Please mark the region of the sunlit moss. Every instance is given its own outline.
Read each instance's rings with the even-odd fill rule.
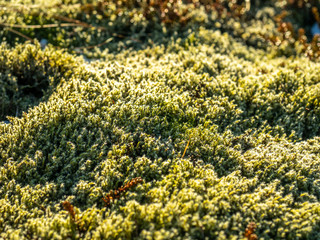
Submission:
[[[248,28],[248,35],[238,38],[241,28],[231,19],[229,24],[234,26],[235,34],[205,26],[174,34],[175,26],[163,25],[172,37],[153,44],[137,43],[140,47],[117,51],[102,48],[91,51],[98,61],[87,62],[76,55],[48,46],[43,50],[39,43],[1,44],[0,52],[2,120],[8,115],[7,120],[0,123],[0,238],[8,239],[243,239],[248,222],[256,222],[256,234],[262,239],[319,239],[320,223],[319,201],[320,197],[319,120],[319,64],[301,56],[289,58],[278,56],[272,47],[264,46],[253,48],[250,42],[257,38],[259,29]],[[102,197],[137,177],[144,180],[106,206]],[[209,21],[203,7],[191,13],[193,24]],[[262,20],[271,24],[264,26],[256,22],[265,32],[268,27],[275,28],[267,14],[273,14],[269,8],[259,13]],[[70,7],[79,1],[66,1],[59,11],[69,11],[71,16],[76,10]],[[123,18],[133,17],[135,26],[147,24],[141,15],[129,16],[124,12]],[[66,200],[74,206],[75,218],[71,217],[62,204]],[[27,95],[22,86],[29,86],[42,94]],[[92,24],[96,24],[88,6],[83,11]],[[117,6],[113,3],[109,5],[104,14],[113,14]],[[135,1],[128,1],[127,10],[140,11],[134,5]],[[112,24],[125,26],[121,18],[116,18]],[[33,11],[31,0],[22,11]],[[45,2],[55,8],[60,1]],[[50,32],[42,31],[43,37],[50,39]],[[15,116],[20,103],[25,107]],[[153,37],[164,34],[155,29]],[[126,42],[118,39],[117,45]],[[81,5],[91,4],[82,0]]]

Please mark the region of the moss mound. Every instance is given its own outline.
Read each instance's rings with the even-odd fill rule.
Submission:
[[[75,66],[77,59],[60,51],[57,51],[51,48],[47,48],[45,51],[41,51],[40,46],[37,42],[35,45],[18,45],[15,49],[10,49],[8,45],[4,43],[0,46],[0,56],[1,76],[0,80],[1,84],[0,101],[1,106],[0,117],[1,121],[7,116],[19,116],[30,107],[38,104],[40,100],[46,100],[60,81],[63,78],[67,78],[71,75],[72,70]]]
[[[277,20],[272,18],[283,11],[285,1],[251,1],[250,10],[247,1],[238,1],[236,6],[221,1],[153,1],[152,9],[146,11],[147,1],[40,1],[0,2],[9,10],[1,13],[2,19],[8,19],[0,34],[5,42],[0,47],[0,118],[10,120],[0,122],[0,239],[257,239],[320,239],[320,137],[320,107],[320,66],[316,57],[317,49],[308,55],[303,46],[313,46],[309,40],[303,43],[297,38],[287,38],[276,30]],[[311,10],[311,5],[287,5],[286,11]],[[279,37],[280,45],[272,44],[272,37]],[[39,42],[45,38],[50,44],[44,48]],[[95,58],[88,62],[78,55]],[[276,34],[267,38],[268,28]],[[115,31],[120,26],[127,36]],[[85,44],[80,37],[87,39],[92,32],[92,36]],[[21,43],[27,35],[33,40]],[[42,8],[50,6],[50,11],[44,13]],[[47,24],[59,24],[51,29]],[[18,28],[22,23],[30,27]],[[59,36],[65,40],[56,41]],[[293,23],[298,26],[302,21]],[[61,25],[62,18],[66,26]]]

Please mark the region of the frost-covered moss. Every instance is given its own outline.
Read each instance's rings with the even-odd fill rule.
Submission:
[[[189,29],[159,44],[142,45],[138,48],[113,52],[104,49],[93,51],[98,61],[86,62],[81,58],[50,46],[44,49],[38,43],[2,44],[0,50],[2,101],[2,120],[7,114],[10,122],[0,122],[0,239],[244,239],[244,232],[249,222],[256,222],[258,239],[320,239],[320,176],[319,99],[320,64],[298,56],[289,58],[278,56],[272,48],[256,48],[231,34],[203,26],[193,31]],[[101,197],[139,176],[144,182],[125,192],[107,208]],[[63,207],[64,200],[74,205],[75,219]],[[14,117],[20,103],[24,105],[18,117]],[[25,88],[33,89],[27,95]],[[32,101],[24,103],[33,94]],[[199,18],[204,15],[193,12]]]

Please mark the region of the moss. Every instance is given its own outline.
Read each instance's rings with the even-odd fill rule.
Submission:
[[[38,44],[36,41],[34,45],[29,44],[24,47],[20,45],[14,48],[10,48],[7,43],[2,43],[0,47],[1,88],[0,109],[0,119],[3,120],[7,115],[12,116],[19,116],[30,107],[36,105],[41,101],[45,101],[50,95],[54,91],[55,87],[59,84],[62,78],[68,78],[72,73],[72,71],[77,60],[68,55],[62,51],[56,51],[52,48],[48,47],[45,51],[41,51],[39,42]]]
[[[260,33],[275,29],[276,23],[271,17],[280,11],[280,2],[267,1],[259,7],[255,21],[247,15],[235,16],[237,12],[221,2],[226,12],[211,11],[201,0],[197,9],[193,9],[191,1],[185,1],[181,8],[173,4],[187,20],[181,23],[175,15],[161,16],[157,9],[142,16],[145,1],[112,2],[100,12],[99,5],[105,2],[69,1],[50,1],[36,9],[31,1],[24,3],[25,8],[17,12],[13,3],[7,3],[10,10],[0,16],[15,24],[54,24],[60,19],[52,18],[54,11],[40,14],[42,8],[49,5],[62,16],[89,22],[94,26],[108,26],[109,33],[101,36],[93,35],[84,46],[108,40],[117,27],[140,36],[139,40],[118,36],[100,48],[84,48],[82,53],[98,59],[87,62],[74,50],[89,33],[99,29],[83,27],[83,32],[75,28],[35,29],[22,29],[21,33],[48,39],[51,44],[59,37],[66,38],[60,43],[42,48],[35,38],[32,42],[19,43],[3,30],[1,34],[8,40],[0,46],[0,63],[1,119],[7,118],[10,122],[0,122],[0,239],[11,239],[244,239],[247,225],[253,221],[257,227],[255,233],[260,239],[319,239],[319,201],[320,197],[319,154],[319,63],[303,56],[290,47],[291,57],[279,56],[280,51],[261,37]],[[119,196],[106,206],[102,197],[140,176],[144,181]],[[64,207],[65,202],[72,203],[74,214]],[[220,20],[215,27],[209,27],[214,18]],[[190,12],[182,12],[187,3],[191,8]],[[130,26],[123,22],[126,18],[133,21]],[[248,24],[247,33],[242,32],[244,24]],[[111,16],[118,10],[120,17]],[[77,40],[70,37],[72,31]]]

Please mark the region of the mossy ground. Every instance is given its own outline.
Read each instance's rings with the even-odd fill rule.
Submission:
[[[14,25],[3,27],[0,36],[3,41],[0,47],[0,117],[2,121],[0,125],[0,239],[243,239],[246,226],[251,222],[256,222],[258,239],[320,239],[320,102],[320,65],[315,58],[306,58],[298,43],[283,39],[281,46],[274,46],[260,36],[271,31],[278,35],[273,17],[280,13],[285,1],[252,1],[251,11],[238,17],[229,5],[224,16],[208,11],[205,4],[199,0],[199,6],[192,8],[192,1],[185,1],[178,6],[170,3],[180,11],[180,15],[161,15],[157,10],[146,12],[142,1],[113,2],[103,1],[0,1],[7,8],[0,10],[2,23],[36,25],[54,24],[64,18],[70,24],[72,18],[77,26],[46,28],[18,28],[20,36],[12,31]],[[106,207],[103,196],[125,184],[135,177],[141,177],[143,181]],[[75,208],[75,222],[63,207],[62,201],[69,201]],[[40,39],[48,39],[49,45],[41,49]],[[26,35],[34,40],[24,43]],[[83,55],[92,61],[83,60]]]

